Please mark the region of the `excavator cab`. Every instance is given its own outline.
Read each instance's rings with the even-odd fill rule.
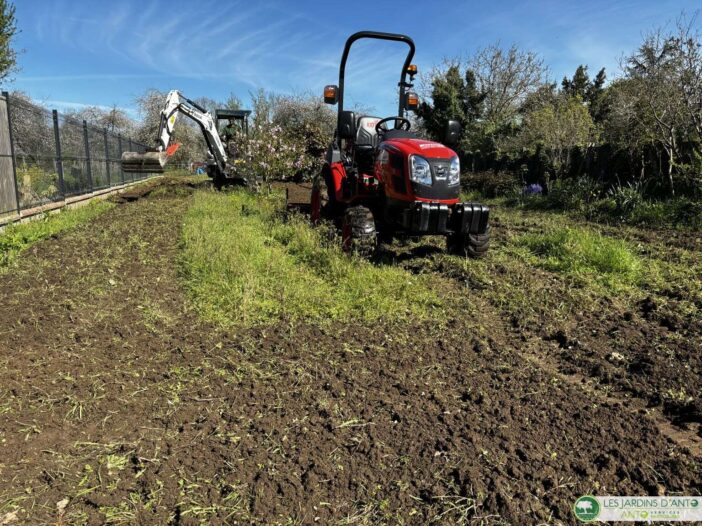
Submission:
[[[222,127],[223,121],[228,121],[229,124],[237,128],[237,132],[241,133],[244,137],[248,138],[249,132],[248,119],[251,113],[251,110],[241,110],[217,109],[215,112],[215,118],[218,128],[223,131],[220,132],[223,133],[227,126]]]
[[[249,135],[249,131],[248,120],[251,110],[241,110],[217,109],[215,112],[215,121],[222,141],[226,149],[231,163],[234,163],[240,155],[238,148],[238,139],[248,139]]]

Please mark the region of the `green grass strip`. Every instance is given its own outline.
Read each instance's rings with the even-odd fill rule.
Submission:
[[[14,260],[21,252],[37,242],[75,227],[91,220],[115,205],[104,201],[99,201],[75,208],[64,208],[60,212],[46,215],[40,219],[36,219],[25,223],[19,223],[8,226],[0,234],[0,268],[6,266]]]
[[[183,231],[183,252],[182,263],[186,283],[198,310],[203,317],[224,325],[254,326],[283,318],[313,321],[401,319],[424,319],[433,315],[442,306],[442,300],[432,287],[429,276],[417,276],[393,266],[377,266],[361,259],[344,255],[335,241],[330,241],[329,229],[310,227],[305,218],[296,216],[284,220],[282,212],[284,204],[281,194],[255,195],[245,191],[226,193],[200,191],[195,194],[193,204],[186,215]]]
[[[637,282],[641,275],[642,263],[640,259],[623,240],[606,237],[592,230],[581,228],[561,227],[542,234],[529,234],[522,237],[520,242],[539,258],[540,263],[545,269],[579,275],[600,275],[610,284],[622,283],[631,284]]]

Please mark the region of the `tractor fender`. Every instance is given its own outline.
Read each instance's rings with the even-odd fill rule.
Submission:
[[[322,173],[328,190],[330,201],[334,201],[339,202],[343,201],[343,181],[346,176],[346,172],[342,162],[336,163],[328,163],[324,165]]]

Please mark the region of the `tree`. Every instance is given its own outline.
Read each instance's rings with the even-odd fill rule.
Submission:
[[[440,67],[434,70],[428,79],[424,81],[424,91],[430,99],[419,106],[418,115],[430,136],[438,140],[442,140],[446,122],[450,119],[457,119],[463,127],[462,139],[458,149],[463,156],[468,156],[474,171],[476,160],[487,161],[487,165],[496,165],[497,157],[505,152],[500,150],[506,138],[512,136],[520,124],[524,103],[543,86],[547,71],[541,59],[534,53],[520,50],[515,46],[505,49],[496,44],[480,50],[463,64],[455,60],[446,62]]]
[[[702,37],[695,27],[696,17],[689,20],[683,16],[677,21],[675,33],[668,37],[668,43],[675,57],[678,68],[677,79],[682,97],[683,109],[694,131],[696,142],[696,147],[699,153],[699,147],[702,140]]]
[[[680,163],[680,138],[686,126],[687,117],[680,84],[680,70],[682,66],[679,53],[673,38],[666,37],[660,29],[649,34],[636,52],[626,58],[624,70],[634,95],[640,103],[641,112],[637,114],[639,124],[645,127],[654,139],[665,151],[667,158],[667,177],[671,195],[675,194],[674,174]]]
[[[595,77],[586,95],[586,99],[588,102],[590,113],[595,123],[601,123],[606,116],[607,110],[606,102],[604,98],[605,94],[606,72],[605,68],[601,68]]]
[[[515,143],[533,154],[542,151],[546,155],[554,171],[554,175],[556,179],[569,172],[571,167],[572,152],[577,148],[585,148],[591,143],[596,128],[586,107],[578,96],[571,96],[563,92],[551,102],[540,107],[525,116],[525,121]]]
[[[327,148],[336,126],[336,114],[328,105],[324,104],[320,97],[309,93],[307,94],[276,97],[271,117],[272,123],[279,126],[292,142],[301,142],[307,155],[314,160],[313,172],[321,168],[321,162],[323,155]]]
[[[239,97],[232,92],[229,96],[227,100],[224,105],[224,108],[234,110],[242,109],[243,105]]]
[[[600,69],[593,80],[590,79],[587,65],[579,65],[576,70],[572,78],[564,77],[561,83],[562,91],[571,96],[578,97],[587,104],[591,115],[595,122],[600,122],[603,118],[605,109],[602,104],[602,99],[606,77],[605,68]]]
[[[615,151],[623,152],[627,157],[632,173],[639,172],[638,179],[644,181],[646,174],[646,163],[645,158],[646,148],[654,144],[655,140],[649,130],[652,129],[652,122],[646,122],[647,111],[638,95],[638,89],[635,82],[625,79],[618,79],[610,85],[602,97],[602,105],[607,108],[606,116],[602,124],[603,139],[605,143],[611,145]]]
[[[37,162],[44,157],[52,157],[55,146],[55,140],[53,130],[53,124],[50,118],[23,92],[13,91],[10,95],[11,102],[9,106],[11,114],[12,130],[15,150],[15,154],[20,158],[20,162]]]
[[[589,66],[585,65],[578,65],[572,79],[564,77],[561,84],[564,92],[571,96],[578,96],[583,100],[587,100],[589,93],[592,88],[593,84],[591,81],[587,72]]]
[[[221,108],[224,106],[220,102],[214,99],[207,97],[203,96],[195,99],[194,100],[198,105],[202,107],[214,117],[216,110]]]
[[[0,0],[0,82],[4,81],[16,70],[16,52],[12,47],[12,41],[18,32],[15,16],[15,6],[7,0]]]
[[[84,120],[89,123],[101,128],[106,128],[108,132],[116,134],[121,134],[126,137],[132,135],[136,128],[136,123],[127,115],[125,111],[115,106],[108,110],[95,106],[90,106],[82,109],[67,112],[66,115],[72,118],[80,121]]]
[[[545,83],[547,69],[539,56],[531,51],[522,51],[514,45],[506,50],[495,44],[478,51],[468,62],[468,68],[475,74],[475,84],[478,91],[484,95],[482,117],[487,126],[487,134],[493,134],[514,124],[521,110],[522,105],[527,97]]]
[[[430,136],[436,140],[442,140],[446,125],[449,120],[458,120],[466,133],[481,115],[484,95],[477,90],[474,71],[466,70],[465,75],[461,76],[459,63],[453,62],[448,62],[445,70],[436,69],[430,78],[431,88],[431,103],[423,101],[417,111],[424,127]]]

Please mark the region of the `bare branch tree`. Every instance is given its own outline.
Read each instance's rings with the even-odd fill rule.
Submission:
[[[519,50],[515,44],[505,51],[499,44],[494,44],[477,52],[468,62],[467,67],[474,72],[478,90],[485,94],[483,118],[496,130],[506,125],[513,123],[527,97],[545,83],[548,71],[542,59],[535,52]]]
[[[682,63],[674,39],[664,34],[662,29],[657,29],[646,36],[644,42],[635,53],[625,59],[624,70],[633,94],[639,101],[642,111],[637,113],[638,123],[647,128],[657,142],[665,150],[668,160],[668,168],[667,175],[671,193],[675,193],[674,175],[676,166],[680,163],[679,138],[684,132],[688,122],[686,109],[683,100],[680,79]]]

